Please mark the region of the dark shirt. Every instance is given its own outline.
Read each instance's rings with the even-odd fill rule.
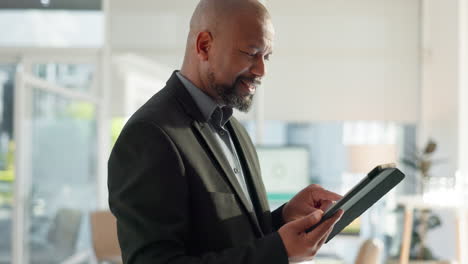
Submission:
[[[247,187],[243,171],[237,152],[235,148],[230,134],[225,125],[229,120],[233,113],[233,109],[219,104],[197,87],[193,83],[178,72],[176,74],[190,94],[203,115],[221,148],[238,180],[240,185],[242,188],[245,195],[249,201],[252,207],[251,200]]]

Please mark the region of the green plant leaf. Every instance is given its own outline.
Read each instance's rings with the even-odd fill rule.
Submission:
[[[425,247],[421,250],[423,250],[423,260],[435,260],[435,259],[430,249],[426,247]]]
[[[428,229],[430,229],[437,228],[435,227],[441,226],[441,221],[439,217],[436,215],[434,214],[430,216],[427,223],[428,227]]]
[[[426,145],[425,149],[424,150],[424,154],[432,154],[437,149],[437,145],[434,140],[430,139]]]

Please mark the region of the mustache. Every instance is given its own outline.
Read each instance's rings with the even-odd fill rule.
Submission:
[[[240,76],[239,81],[243,81],[246,82],[251,83],[255,86],[260,86],[261,84],[261,79],[253,77],[241,77]]]

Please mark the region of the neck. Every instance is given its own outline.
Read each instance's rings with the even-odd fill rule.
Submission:
[[[200,75],[201,74],[192,67],[188,67],[186,62],[185,64],[185,61],[181,68],[180,73],[181,74],[195,85],[196,87],[209,96],[215,101],[218,102],[217,93],[216,95],[215,91],[211,91],[208,89],[208,85],[206,85]]]

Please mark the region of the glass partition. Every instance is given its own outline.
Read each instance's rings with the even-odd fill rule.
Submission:
[[[92,90],[93,80],[95,80],[94,75],[96,72],[96,65],[92,64],[75,64],[59,63],[52,62],[48,63],[40,63],[32,65],[32,71],[34,75],[40,78],[50,82],[64,87],[73,90],[83,92],[89,92]]]
[[[13,261],[19,263],[32,263],[36,264],[61,263],[75,256],[90,252],[91,246],[89,213],[97,209],[97,199],[98,151],[99,147],[98,136],[98,99],[94,97],[91,88],[95,74],[93,64],[31,64],[32,74],[22,72],[18,74],[17,91],[18,97],[16,101],[18,112],[15,116],[19,130],[17,134],[18,140],[18,173],[20,181],[16,182],[15,195],[18,199],[15,203],[15,239],[13,250]]]
[[[14,115],[13,111],[14,107],[13,103],[14,93],[14,80],[16,64],[4,64],[0,63],[0,238],[0,263],[11,263],[12,237],[13,194],[14,190],[14,181],[15,177],[14,170],[15,144],[13,136],[13,119]]]
[[[89,236],[88,231],[84,222],[89,211],[96,209],[96,137],[96,107],[91,103],[69,98],[33,87],[29,87],[32,91],[31,101],[32,109],[30,122],[31,152],[30,160],[31,164],[30,187],[29,198],[26,202],[26,223],[29,223],[27,230],[29,258],[30,263],[58,263],[73,255],[79,250],[80,245],[80,236]],[[89,241],[84,242],[89,245]]]

